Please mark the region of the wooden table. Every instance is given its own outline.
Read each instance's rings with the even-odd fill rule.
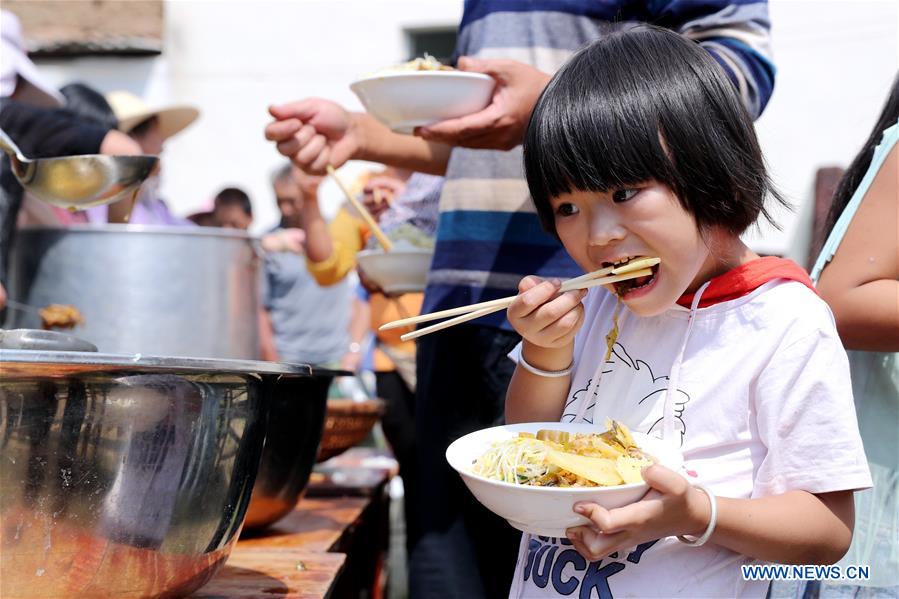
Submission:
[[[346,555],[338,553],[318,553],[295,549],[276,549],[241,547],[239,542],[224,567],[213,580],[191,596],[196,599],[229,599],[234,598],[257,599],[319,599],[330,596],[334,584],[344,566]]]
[[[389,530],[389,500],[385,486],[396,471],[395,465],[368,448],[355,448],[322,464],[313,474],[304,497],[292,512],[259,535],[239,539],[226,564],[216,577],[191,597],[195,599],[277,598],[296,599],[348,598],[365,596],[377,599],[381,596],[383,564]]]

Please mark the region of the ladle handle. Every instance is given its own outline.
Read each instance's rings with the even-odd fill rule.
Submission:
[[[12,158],[16,158],[20,162],[28,162],[28,159],[24,157],[24,156],[15,143],[1,128],[0,131],[0,148]]]
[[[22,185],[27,185],[34,175],[35,163],[25,157],[12,139],[0,128],[0,147],[10,158],[11,168],[13,173]]]

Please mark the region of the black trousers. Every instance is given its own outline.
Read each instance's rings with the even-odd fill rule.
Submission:
[[[399,473],[403,481],[404,491],[404,508],[406,523],[406,543],[407,555],[410,555],[420,536],[420,529],[414,506],[419,505],[419,469],[415,435],[414,404],[414,393],[396,371],[376,372],[376,383],[377,395],[386,401],[386,409],[381,421],[382,428],[399,465]]]
[[[410,594],[412,598],[506,598],[511,584],[521,533],[478,503],[464,485],[460,477],[446,462],[445,450],[452,441],[470,432],[503,423],[505,395],[515,364],[506,356],[521,338],[515,333],[490,327],[463,325],[420,338],[417,351],[416,431],[420,471],[420,503],[414,507],[421,529],[421,537],[412,552],[410,562]]]

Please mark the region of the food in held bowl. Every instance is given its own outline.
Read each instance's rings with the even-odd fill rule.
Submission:
[[[46,330],[54,328],[71,328],[84,323],[83,317],[79,310],[71,305],[52,304],[40,309],[40,314],[42,321],[42,327]]]
[[[655,460],[639,448],[625,425],[610,419],[607,423],[608,430],[600,434],[586,433],[571,433],[543,428],[534,435],[522,432],[517,437],[497,442],[483,455],[475,461],[471,469],[472,473],[491,479],[521,485],[556,487],[576,487],[609,486],[643,482],[641,471],[643,467],[652,464]]]
[[[422,229],[408,222],[404,222],[392,228],[385,230],[385,234],[394,244],[393,251],[402,250],[433,250],[435,246],[435,240],[433,235]],[[366,243],[366,249],[383,251],[374,236],[370,236]]]
[[[423,230],[409,223],[403,223],[391,229],[387,233],[388,237],[395,243],[395,246],[407,246],[412,248],[425,249],[433,249],[435,245],[434,237]]]
[[[441,63],[434,57],[429,54],[425,53],[423,57],[419,57],[407,62],[382,69],[378,71],[379,74],[395,72],[404,72],[437,71],[450,71],[457,70],[452,67]]]

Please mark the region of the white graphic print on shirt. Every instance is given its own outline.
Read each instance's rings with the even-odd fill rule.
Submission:
[[[612,352],[603,369],[603,377],[608,376],[616,367],[632,369],[630,374],[635,380],[635,385],[639,388],[633,396],[639,398],[636,403],[639,407],[635,412],[645,411],[658,416],[645,433],[661,438],[663,393],[667,390],[668,376],[656,376],[650,366],[645,361],[633,359],[621,343],[616,341]],[[561,420],[563,422],[574,422],[579,408],[592,383],[592,378],[587,380],[585,385],[573,393],[567,402]],[[674,414],[680,433],[680,446],[687,430],[683,418],[685,405],[689,400],[689,395],[679,388],[674,395]],[[593,415],[598,393],[598,388],[586,407],[584,421],[593,424]],[[602,426],[605,422],[598,422]]]

